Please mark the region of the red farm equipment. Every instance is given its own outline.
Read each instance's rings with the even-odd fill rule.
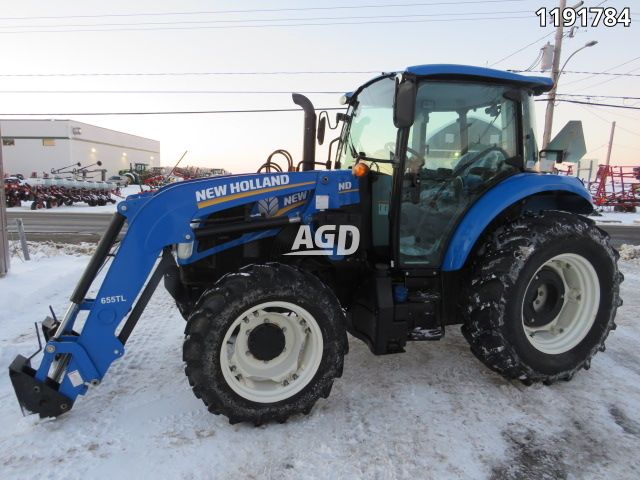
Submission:
[[[19,178],[15,177],[9,177],[4,179],[5,198],[6,198],[7,207],[11,207],[20,206],[22,201],[25,201],[30,199],[32,195],[29,185]]]
[[[589,183],[588,187],[593,197],[594,204],[599,207],[613,207],[615,211],[628,212],[634,212],[640,204],[640,166],[623,166],[599,165],[595,180]]]
[[[26,180],[10,177],[4,179],[5,194],[7,199],[7,207],[20,207],[23,202],[31,201],[31,210],[47,209],[64,205],[69,206],[75,203],[83,202],[90,206],[100,206],[115,202],[111,194],[119,195],[119,188],[117,184],[110,182],[99,182],[82,180],[54,178],[31,178]]]

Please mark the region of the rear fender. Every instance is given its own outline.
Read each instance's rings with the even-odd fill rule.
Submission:
[[[451,238],[445,254],[442,266],[442,271],[453,271],[461,269],[465,264],[473,248],[490,223],[514,205],[518,205],[522,211],[561,210],[582,214],[589,214],[593,209],[591,196],[580,180],[574,177],[528,173],[521,173],[508,178],[486,192],[467,212],[458,225]]]

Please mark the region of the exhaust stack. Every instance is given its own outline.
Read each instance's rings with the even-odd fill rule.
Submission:
[[[302,170],[304,171],[313,170],[315,165],[315,148],[316,126],[316,115],[314,107],[311,101],[304,95],[293,93],[292,96],[293,102],[298,105],[303,109],[305,114],[304,125],[303,150],[302,165]]]

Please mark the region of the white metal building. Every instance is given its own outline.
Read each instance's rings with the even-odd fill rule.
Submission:
[[[137,170],[160,166],[160,145],[158,141],[103,128],[71,120],[55,120],[0,120],[0,130],[2,137],[2,150],[5,175],[23,174],[25,178],[31,177],[34,172],[40,177],[45,173],[50,174],[51,170],[80,162],[83,167],[102,162],[102,166],[89,167],[88,170],[107,169],[106,176],[116,175],[119,170],[129,169],[130,165]],[[101,172],[95,172],[88,175],[100,180]]]

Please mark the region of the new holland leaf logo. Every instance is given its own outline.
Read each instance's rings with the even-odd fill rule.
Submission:
[[[259,213],[266,217],[272,217],[276,215],[279,209],[279,203],[277,197],[270,197],[259,200],[257,203],[257,206]]]
[[[292,246],[292,251],[284,255],[300,255],[341,256],[350,255],[356,252],[359,246],[360,236],[358,228],[352,225],[324,225],[317,228],[314,235],[309,225],[301,225]]]

